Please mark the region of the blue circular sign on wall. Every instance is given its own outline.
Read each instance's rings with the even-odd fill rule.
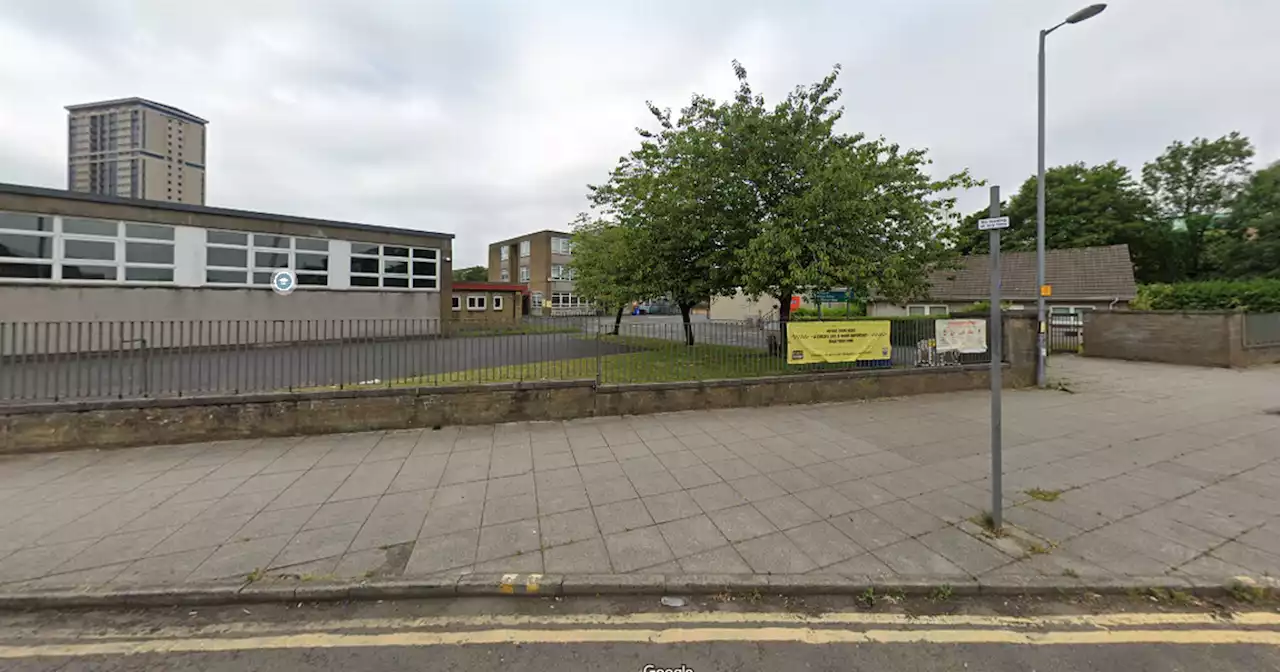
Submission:
[[[278,294],[285,295],[289,294],[296,288],[296,278],[293,272],[287,269],[276,270],[272,275],[271,280],[272,289]]]

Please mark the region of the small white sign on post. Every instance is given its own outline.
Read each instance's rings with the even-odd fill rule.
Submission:
[[[1010,227],[1010,218],[1006,216],[1001,217],[985,218],[978,220],[978,230],[985,230],[1002,229]]]
[[[940,319],[935,321],[936,350],[940,352],[951,351],[968,354],[987,352],[987,336],[986,321],[978,319]]]

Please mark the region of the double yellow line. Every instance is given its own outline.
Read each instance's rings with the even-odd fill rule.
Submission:
[[[192,628],[180,627],[134,633],[123,631],[83,635],[74,631],[30,631],[14,639],[13,632],[0,631],[0,659],[266,650],[309,648],[364,648],[530,644],[633,643],[662,645],[717,642],[825,644],[892,644],[897,643],[1067,645],[1146,644],[1181,645],[1242,644],[1280,647],[1279,614],[1261,612],[1237,615],[1227,621],[1208,614],[1119,614],[1088,616],[1005,617],[995,616],[942,616],[922,617],[854,612],[812,616],[759,613],[661,613],[614,616],[598,615],[438,617],[411,619],[359,619],[278,624],[243,622]],[[24,643],[20,640],[35,638],[43,641]]]

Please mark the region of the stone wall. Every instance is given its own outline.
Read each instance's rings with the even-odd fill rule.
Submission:
[[[989,364],[950,367],[855,371],[679,383],[598,385],[592,380],[513,383],[450,387],[428,387],[185,398],[30,404],[0,407],[0,454],[177,443],[259,437],[299,435],[620,415],[633,415],[684,410],[830,402],[990,388]],[[1028,386],[1034,378],[1034,319],[1011,317],[1005,319],[1006,360],[1003,379],[1006,387]]]
[[[1243,314],[1223,311],[1117,311],[1085,313],[1083,339],[1085,356],[1191,365],[1239,368],[1280,361],[1280,346],[1246,348],[1243,343]]]

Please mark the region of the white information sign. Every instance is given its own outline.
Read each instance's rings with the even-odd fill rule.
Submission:
[[[1010,227],[1010,219],[1006,215],[1005,217],[983,218],[978,221],[978,229],[981,230],[1004,229]]]
[[[940,319],[935,321],[936,350],[939,352],[952,351],[969,354],[976,353],[983,353],[987,351],[987,338],[986,321],[981,319]]]

